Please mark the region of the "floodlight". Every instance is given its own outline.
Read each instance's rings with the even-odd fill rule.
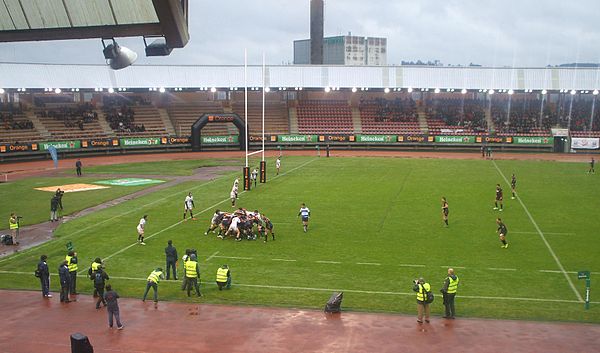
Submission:
[[[167,90],[163,87],[160,87],[159,90],[160,93],[163,93]]]
[[[0,88],[0,94],[4,94],[5,92],[6,91],[2,88]]]
[[[218,90],[214,87],[211,87],[210,90],[213,94],[214,93]]]
[[[546,95],[547,94],[547,90],[545,89],[544,88],[541,92],[542,95]]]
[[[461,94],[466,94],[467,93],[467,89],[462,88],[464,89],[461,90]]]
[[[357,92],[357,88],[356,87],[352,87],[351,91],[354,93]]]
[[[412,93],[413,91],[413,89],[409,87],[408,90],[407,88],[408,93]]]
[[[571,90],[570,93],[571,95],[575,95],[576,93],[576,91],[575,90]]]
[[[108,93],[112,93],[110,94],[114,93],[114,88],[110,87],[109,89],[108,87]]]
[[[514,94],[514,90],[513,89],[509,89],[508,92],[509,95],[513,95]]]
[[[268,93],[269,91],[270,93],[270,87],[266,87],[265,86],[264,91]]]
[[[598,89],[596,89],[591,93],[594,95],[598,95],[599,93]]]
[[[62,92],[60,88],[56,88],[54,91],[54,93],[59,94]]]
[[[435,88],[434,91],[434,93],[437,93],[435,94],[440,93],[440,89],[439,88]]]
[[[103,39],[102,41],[104,48],[103,53],[106,60],[108,64],[112,69],[117,70],[125,68],[133,64],[136,60],[138,56],[135,52],[128,48],[120,46],[117,43],[113,38],[112,40],[112,44],[106,45],[105,44]]]
[[[490,89],[488,92],[488,94],[489,94],[491,95],[495,93],[494,89]]]
[[[325,87],[324,91],[327,93],[329,93],[331,90],[331,88],[329,87]]]
[[[385,92],[386,94],[390,92],[390,89],[386,87],[384,90],[384,94]]]

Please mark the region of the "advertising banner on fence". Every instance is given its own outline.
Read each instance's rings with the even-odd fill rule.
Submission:
[[[217,145],[230,144],[239,144],[239,139],[237,135],[231,135],[227,136],[202,136],[201,141],[202,144],[213,144]]]
[[[112,147],[119,146],[119,140],[117,139],[94,139],[90,140],[82,140],[81,143],[81,147],[83,148],[87,148]]]
[[[355,137],[352,135],[319,135],[318,137],[318,141],[321,142],[355,142]]]
[[[438,143],[449,143],[462,144],[475,143],[475,137],[473,136],[435,136],[435,142]]]
[[[190,138],[188,137],[163,137],[161,140],[162,144],[189,144],[190,142]]]
[[[262,135],[250,135],[249,140],[250,143],[255,142],[262,142]],[[277,140],[277,136],[275,135],[265,135],[265,142],[276,142]]]
[[[428,140],[428,136],[422,135],[401,135],[397,136],[397,142],[410,143],[425,143],[429,142]]]
[[[356,138],[356,142],[371,143],[393,143],[397,142],[397,136],[393,135],[357,135]]]
[[[38,149],[38,145],[37,143],[34,143],[30,144],[12,144],[0,145],[0,153],[15,152],[20,152],[37,151]]]
[[[306,143],[317,142],[317,135],[278,135],[278,142],[291,143]]]
[[[513,143],[516,144],[553,144],[554,142],[554,138],[552,137],[528,137],[516,136],[514,137],[513,138]]]
[[[135,147],[139,146],[156,145],[160,145],[160,138],[156,137],[151,137],[149,138],[121,138],[120,141],[120,145],[123,147]]]
[[[40,148],[40,150],[48,150],[48,147],[53,146],[58,150],[65,149],[77,149],[81,148],[81,142],[78,140],[72,140],[70,141],[46,142],[42,142],[39,144]]]
[[[480,143],[512,143],[512,139],[496,136],[478,136],[475,138],[475,142]]]
[[[571,148],[574,149],[598,149],[600,144],[600,138],[578,138],[572,137],[571,140]]]

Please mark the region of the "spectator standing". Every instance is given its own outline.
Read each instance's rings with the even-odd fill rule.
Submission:
[[[107,304],[104,297],[105,283],[106,280],[109,280],[109,277],[102,267],[99,267],[94,276],[94,284],[95,290],[98,294],[98,299],[96,303],[96,309],[100,309],[101,302],[105,307]]]
[[[46,261],[47,259],[47,255],[41,255],[40,260],[37,266],[36,276],[40,279],[41,285],[42,294],[44,298],[52,298],[52,296],[49,292],[50,278],[49,269]]]
[[[424,278],[420,278],[414,282],[413,291],[415,291],[417,295],[417,303],[418,315],[417,322],[422,325],[423,321],[423,317],[426,324],[430,322],[430,305],[427,300],[427,293],[431,291],[430,283],[425,282]]]
[[[120,314],[119,310],[118,301],[119,296],[117,292],[112,290],[111,284],[106,286],[106,292],[104,295],[104,299],[106,303],[107,307],[108,318],[109,328],[113,328],[113,316],[116,321],[117,327],[120,330],[124,328],[124,326],[120,320]]]
[[[177,280],[177,261],[178,257],[176,248],[172,245],[172,240],[168,240],[168,245],[165,249],[166,261],[166,280],[170,280],[170,276],[171,270],[170,270],[172,267],[173,276],[174,280]]]
[[[77,158],[76,164],[75,162],[76,172],[77,176],[80,177],[82,176],[82,163],[79,158],[78,160]]]
[[[455,319],[455,307],[454,302],[456,293],[458,288],[459,278],[455,274],[453,268],[448,268],[447,276],[442,287],[441,292],[443,296],[443,302],[445,309],[445,314],[444,318],[449,319]]]
[[[60,302],[68,303],[70,302],[69,297],[69,293],[70,277],[66,259],[59,265],[58,271],[60,282],[61,289],[60,294]]]

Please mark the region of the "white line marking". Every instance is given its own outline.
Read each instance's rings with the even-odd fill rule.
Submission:
[[[517,197],[517,199],[529,218],[531,222],[534,226],[540,237],[546,246],[548,250],[554,259],[557,265],[562,272],[565,278],[579,301],[579,302],[583,302],[583,299],[579,292],[578,292],[571,279],[568,275],[559,259],[546,239],[543,233],[533,218],[531,214],[524,203],[521,197]],[[506,184],[510,186],[509,182],[494,160],[492,160],[493,165],[504,180]]]
[[[517,269],[511,268],[487,268],[488,270],[501,271],[517,271]]]
[[[405,267],[426,267],[425,265],[415,264],[398,264],[398,266]]]
[[[216,255],[213,257],[218,258],[236,259],[247,260],[251,260],[254,258],[250,257],[246,257],[228,256],[224,256]]]
[[[367,290],[321,288],[308,287],[286,286],[263,285],[257,284],[245,284],[236,282],[232,285],[236,286],[254,288],[263,288],[285,290],[314,291],[330,292],[335,291],[340,291],[349,293],[370,294],[392,295],[411,296],[415,296],[414,292],[373,291]],[[543,298],[509,297],[485,296],[478,296],[460,295],[460,298],[471,299],[497,300],[518,301],[551,302],[580,304],[580,302],[576,300],[550,299]],[[145,281],[147,281],[147,278],[142,278],[115,276],[111,276],[111,279]],[[0,270],[0,274],[8,274],[31,275],[33,272],[8,271]],[[171,284],[180,285],[180,281],[164,281],[160,283]],[[203,285],[207,284],[216,285],[216,284],[210,281],[202,281]],[[592,301],[591,304],[600,304],[598,301]],[[59,275],[51,272],[51,276],[57,276]]]
[[[295,262],[298,260],[290,259],[286,259],[274,258],[270,260],[275,261],[293,262]]]
[[[466,267],[458,266],[443,266],[445,265],[439,267],[444,268],[455,268],[462,269],[466,269]]]
[[[169,226],[145,238],[145,239],[149,239],[164,232],[165,231],[170,229],[184,222],[181,220]],[[280,176],[286,175],[287,174],[317,160],[317,158],[314,158],[280,175],[273,177],[275,179]],[[131,244],[124,248],[104,258],[106,260],[129,249],[138,244],[136,243]],[[225,202],[230,200],[230,198],[227,198],[199,212],[198,215],[199,215]],[[79,272],[79,274],[87,272],[87,269]],[[240,195],[244,194],[247,191],[241,191]],[[206,185],[207,183],[201,184]]]
[[[215,252],[210,256],[206,259],[205,258],[205,262],[207,262],[214,257],[220,252],[218,251]]]
[[[370,265],[379,266],[382,264],[378,263],[362,262],[358,262],[355,264],[360,265]]]
[[[325,261],[315,261],[316,263],[331,264],[341,264],[341,262],[335,261],[329,261],[323,260]]]
[[[550,232],[546,232],[543,234],[548,235],[576,235],[576,233],[568,233]],[[527,232],[515,231],[511,231],[511,234],[539,234],[536,232]]]

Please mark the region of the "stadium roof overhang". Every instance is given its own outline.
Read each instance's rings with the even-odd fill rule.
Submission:
[[[0,0],[0,42],[12,42],[99,38],[129,37],[136,36],[164,36],[167,44],[170,48],[181,48],[185,46],[189,39],[187,24],[187,0],[4,0]]]
[[[560,67],[532,68],[441,67],[392,66],[267,66],[264,73],[265,85],[275,89],[281,88],[326,89],[392,89],[436,90],[488,90],[493,89],[499,92],[511,90],[528,92],[546,90],[550,91],[593,90],[600,89],[600,70],[596,68],[564,68]],[[146,89],[158,87],[192,89],[211,87],[222,88],[244,87],[244,66],[172,66],[136,65],[120,71],[114,71],[102,65],[75,65],[0,63],[0,88],[11,89],[77,88],[82,89],[109,88]],[[263,71],[262,66],[248,66],[247,87],[262,87]]]

